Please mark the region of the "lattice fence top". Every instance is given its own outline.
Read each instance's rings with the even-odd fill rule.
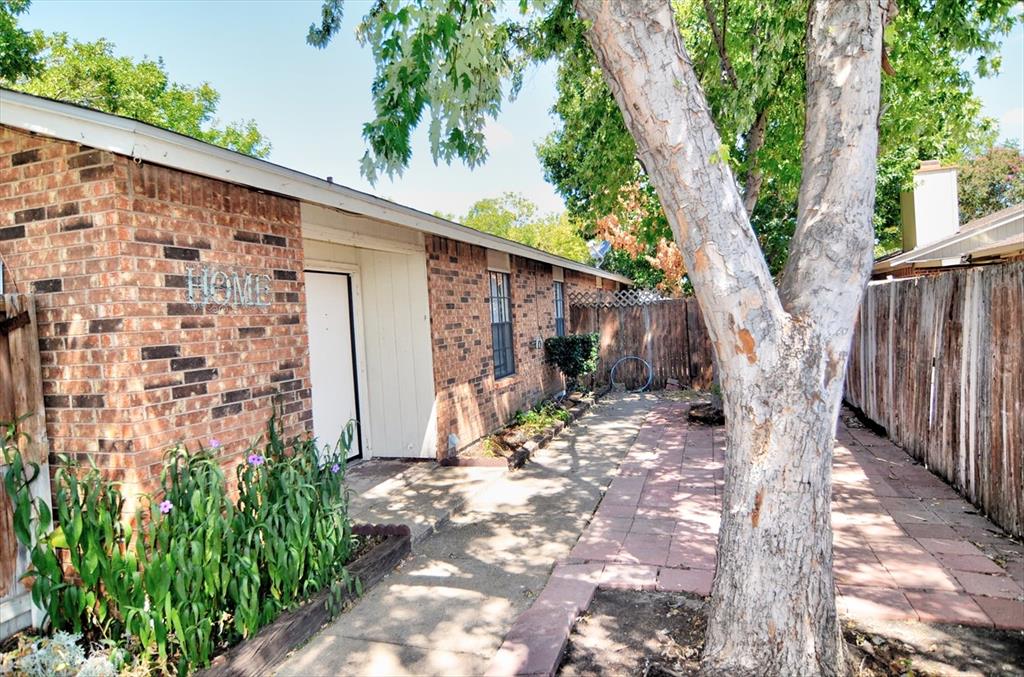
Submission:
[[[568,301],[571,306],[613,308],[623,307],[640,306],[674,300],[653,289],[623,289],[617,291],[603,290],[573,291],[567,294]]]

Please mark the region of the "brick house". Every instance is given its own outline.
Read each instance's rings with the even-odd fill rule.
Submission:
[[[180,440],[192,445],[217,438],[228,464],[263,430],[274,405],[279,406],[288,435],[311,431],[324,440],[336,439],[346,420],[360,421],[356,452],[364,457],[441,458],[474,442],[526,407],[563,387],[558,372],[544,365],[541,340],[556,333],[556,308],[572,290],[629,284],[625,278],[552,255],[326,181],[128,119],[7,90],[0,90],[0,245],[4,290],[36,294],[48,435],[51,452],[89,459],[140,489],[153,486],[164,449]]]

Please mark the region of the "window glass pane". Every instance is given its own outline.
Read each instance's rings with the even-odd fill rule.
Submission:
[[[492,324],[492,354],[495,377],[499,378],[514,373],[514,351],[510,291],[510,278],[507,273],[491,272],[489,274],[491,320]]]
[[[563,283],[559,282],[554,282],[554,299],[555,311],[554,315],[556,336],[565,336],[564,319],[564,292]]]

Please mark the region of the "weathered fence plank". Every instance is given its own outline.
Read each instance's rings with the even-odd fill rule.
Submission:
[[[1024,535],[1024,344],[1021,328],[1024,317],[1024,262],[952,271],[933,276],[872,283],[868,288],[854,336],[847,377],[846,399],[872,420],[885,427],[891,439],[949,483],[1012,535]]]
[[[35,303],[33,295],[7,294],[0,297],[0,422],[19,420],[18,429],[23,434],[18,441],[19,450],[26,462],[41,464],[42,468],[31,488],[34,497],[50,502],[50,489],[48,463],[49,447],[46,430]],[[29,552],[17,542],[13,530],[13,507],[10,499],[0,485],[0,639],[39,620],[39,612],[32,606],[29,592],[18,580],[29,565]],[[0,476],[7,469],[0,456]]]
[[[608,383],[612,366],[622,357],[635,356],[646,360],[653,369],[652,389],[664,388],[671,379],[683,387],[708,388],[713,381],[714,369],[710,342],[695,299],[674,299],[620,304],[574,304],[570,298],[569,330],[574,333],[597,332],[600,337],[600,361],[596,377],[597,383]],[[644,384],[646,369],[636,361],[622,363],[616,371],[616,382],[633,389]]]

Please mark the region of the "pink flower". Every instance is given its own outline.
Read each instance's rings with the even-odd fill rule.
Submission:
[[[174,507],[173,503],[169,500],[163,500],[159,505],[160,512],[165,515],[170,513]]]
[[[216,449],[220,447],[221,446],[221,442],[217,439],[212,437],[209,441],[209,445],[211,449]]]

